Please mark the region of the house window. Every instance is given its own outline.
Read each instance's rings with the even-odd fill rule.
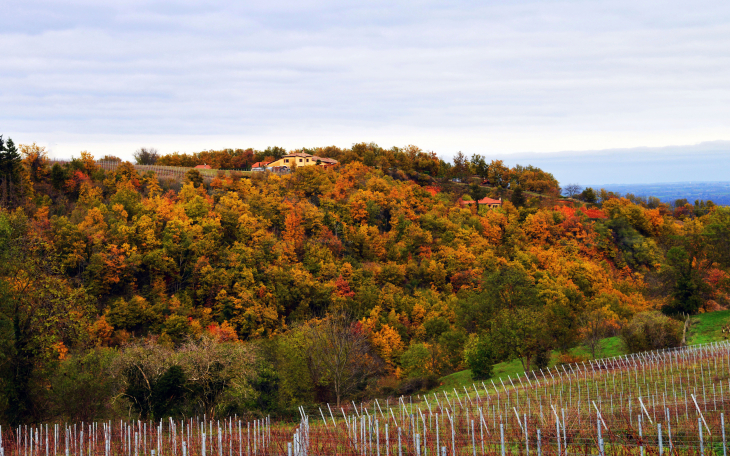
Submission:
[[[289,163],[289,159],[285,159],[285,163]]]
[[[307,159],[306,158],[306,162],[309,162],[311,160]]]
[[[299,162],[301,163],[303,161],[300,157]]]

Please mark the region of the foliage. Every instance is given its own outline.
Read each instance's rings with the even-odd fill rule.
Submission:
[[[136,163],[140,165],[155,165],[158,161],[160,157],[158,151],[154,148],[150,148],[142,147],[136,151],[133,155]]]
[[[487,337],[482,336],[480,337],[472,337],[465,348],[464,353],[465,363],[471,371],[473,379],[478,380],[485,380],[491,378],[493,374],[493,367],[495,362],[491,343]]]
[[[150,341],[129,347],[122,351],[115,363],[114,369],[121,382],[121,391],[140,418],[158,418],[170,415],[174,416],[202,414],[215,415],[216,411],[242,408],[241,400],[252,394],[251,381],[255,376],[256,357],[251,347],[236,342],[220,342],[210,336],[191,339],[176,350]]]
[[[682,341],[682,323],[663,315],[659,311],[638,313],[632,319],[621,331],[621,338],[626,348],[629,353],[636,353],[641,351],[654,350],[679,346]]]
[[[552,175],[537,168],[460,155],[452,165],[414,146],[388,149],[362,142],[347,149],[330,147],[299,150],[340,161],[338,168],[302,167],[288,175],[230,173],[207,182],[197,170],[189,170],[184,182],[174,187],[151,171],[139,172],[132,163],[115,161],[115,169],[105,172],[87,151],[68,163],[51,165],[41,146],[22,146],[15,203],[0,208],[0,399],[6,420],[14,423],[44,416],[110,416],[131,403],[137,416],[262,410],[287,413],[303,402],[353,400],[371,394],[378,383],[417,382],[469,367],[480,377],[495,363],[494,377],[508,364],[514,371],[545,366],[554,350],[565,353],[583,343],[583,350],[602,353],[601,341],[638,313],[663,307],[667,313],[708,311],[729,303],[728,209],[699,202],[678,212],[646,199],[594,190],[591,206],[554,205],[561,189]],[[193,166],[205,162],[216,168],[245,168],[251,163],[287,153],[282,147],[264,150],[229,150],[160,156],[158,164]],[[502,207],[492,209],[457,203],[486,196],[503,199]],[[88,391],[100,407],[81,404],[76,412],[60,392],[71,398]],[[90,366],[99,366],[114,381],[90,386]],[[224,361],[224,356],[243,360],[239,372]],[[100,397],[114,393],[127,399],[113,403]],[[64,372],[80,380],[76,384],[62,381]],[[195,366],[210,366],[203,380]],[[204,356],[221,364],[204,364]]]

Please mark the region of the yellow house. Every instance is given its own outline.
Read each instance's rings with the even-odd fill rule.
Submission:
[[[319,164],[321,166],[331,166],[339,163],[338,161],[333,159],[315,156],[304,153],[293,153],[283,157],[280,159],[268,164],[266,168],[272,168],[284,166],[291,168],[302,166],[310,166]]]

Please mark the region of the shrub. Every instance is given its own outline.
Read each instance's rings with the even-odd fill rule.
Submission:
[[[464,350],[464,359],[466,364],[471,370],[473,380],[484,380],[492,377],[494,361],[494,354],[488,339],[485,335],[480,337],[472,337],[467,344]]]
[[[116,395],[118,382],[110,372],[111,367],[119,355],[116,350],[104,348],[98,348],[82,354],[69,356],[60,362],[58,368],[50,378],[48,393],[48,397],[56,417],[72,421],[91,421],[95,419],[105,418],[113,415],[112,398]]]
[[[644,312],[636,314],[630,322],[625,326],[621,332],[621,339],[627,351],[632,353],[680,346],[682,339],[682,323],[668,317],[657,311],[652,312]]]
[[[411,395],[420,391],[430,390],[438,386],[438,380],[436,376],[432,374],[426,374],[426,375],[415,377],[411,377],[407,378],[400,383],[396,389],[397,395],[402,396]]]
[[[562,365],[577,364],[585,361],[586,358],[568,353],[564,353],[560,355],[556,364],[558,365]]]

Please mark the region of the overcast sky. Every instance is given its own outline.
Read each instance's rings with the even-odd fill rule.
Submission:
[[[449,158],[456,152],[491,154],[597,150],[649,146],[689,145],[707,141],[730,140],[730,2],[724,1],[462,1],[276,1],[75,1],[3,0],[0,30],[0,132],[18,141],[45,143],[56,156],[69,156],[81,150],[127,157],[139,146],[152,146],[164,153],[226,147],[311,146],[372,141],[386,147],[413,144]]]

